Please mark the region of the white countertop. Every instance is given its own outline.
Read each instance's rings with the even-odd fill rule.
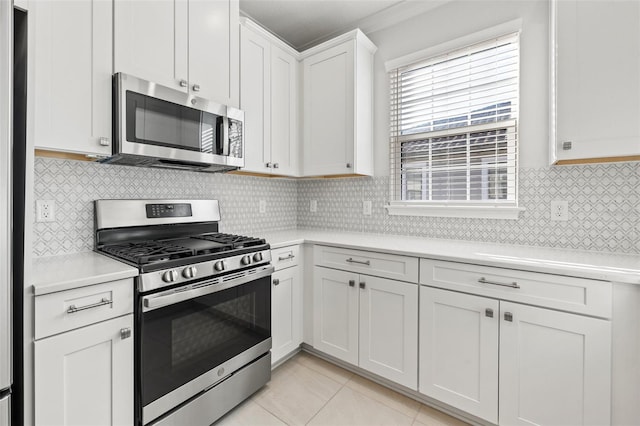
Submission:
[[[273,248],[302,243],[320,244],[359,249],[377,251],[442,260],[452,261],[572,276],[623,283],[640,284],[640,255],[595,252],[566,249],[536,247],[490,243],[425,238],[402,236],[307,229],[299,229],[261,234]]]
[[[35,296],[106,282],[134,277],[138,275],[138,269],[92,251],[74,254],[36,258],[33,263],[33,287]]]

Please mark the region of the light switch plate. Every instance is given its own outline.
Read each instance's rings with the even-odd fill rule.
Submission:
[[[310,212],[317,212],[317,200],[311,200],[310,203]]]
[[[266,213],[266,200],[260,200],[259,203],[259,212],[262,213]]]

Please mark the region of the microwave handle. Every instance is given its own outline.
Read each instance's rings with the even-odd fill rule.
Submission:
[[[222,143],[223,150],[222,155],[224,156],[228,156],[229,154],[230,149],[229,130],[229,118],[225,116],[223,117],[222,118],[222,131],[223,145]]]

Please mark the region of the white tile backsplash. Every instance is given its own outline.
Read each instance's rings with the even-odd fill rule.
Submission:
[[[56,223],[34,223],[33,251],[36,257],[93,250],[94,239],[93,218],[93,200],[106,198],[197,199],[216,199],[220,200],[221,216],[220,229],[224,232],[258,236],[263,232],[295,228],[297,223],[297,182],[291,179],[263,178],[230,174],[213,174],[174,170],[143,168],[37,157],[35,161],[35,199],[50,199],[56,201]],[[259,199],[267,200],[266,213],[259,213]]]
[[[477,219],[389,216],[384,208],[389,196],[389,177],[297,180],[142,168],[36,157],[35,163],[35,199],[56,200],[56,223],[34,223],[34,253],[36,257],[92,250],[93,246],[93,200],[103,198],[211,198],[220,200],[222,218],[221,231],[257,236],[269,231],[303,227],[481,241],[626,253],[640,253],[640,163],[556,167],[520,170],[520,205],[526,209],[517,220]],[[567,200],[569,207],[569,220],[565,222],[550,221],[550,204],[551,200]],[[362,215],[362,200],[372,200],[372,216]],[[259,213],[259,199],[266,199],[266,213]],[[317,212],[309,212],[310,200],[317,200]]]

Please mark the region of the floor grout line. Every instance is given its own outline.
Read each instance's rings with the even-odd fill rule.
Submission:
[[[376,396],[381,396],[380,400],[348,385],[349,383],[356,384],[355,379],[360,378],[364,380],[359,386],[369,389],[367,384],[370,380],[355,373],[353,373],[339,366],[317,357],[312,354],[307,355],[311,360],[310,366],[303,363],[298,360],[301,355],[296,355],[279,367],[280,368],[291,362],[295,363],[297,367],[312,373],[317,374],[338,384],[339,386],[333,395],[318,408],[308,421],[304,425],[310,424],[329,404],[340,392],[346,388],[350,391],[358,395],[392,410],[410,420],[412,426],[416,424],[423,425],[417,419],[424,405],[418,402],[418,406],[415,412],[412,416],[403,411],[385,402],[382,394],[377,393],[374,388],[370,389]],[[255,394],[251,396],[250,400],[255,403],[273,417],[287,426],[291,426],[291,424],[280,416],[261,404],[258,400],[258,395]],[[334,377],[341,376],[339,371],[348,374],[343,384]],[[336,372],[332,372],[321,364],[325,362],[330,366],[336,368]],[[313,368],[313,360],[321,361],[317,363],[318,369]],[[283,372],[285,376],[290,376],[290,372]],[[295,380],[295,375],[287,378]],[[371,382],[376,386],[381,386],[373,382]],[[391,388],[389,391],[396,393]],[[398,404],[403,404],[399,400]],[[397,395],[403,396],[401,393]],[[333,373],[333,376],[328,374]],[[341,380],[345,378],[341,377]]]

